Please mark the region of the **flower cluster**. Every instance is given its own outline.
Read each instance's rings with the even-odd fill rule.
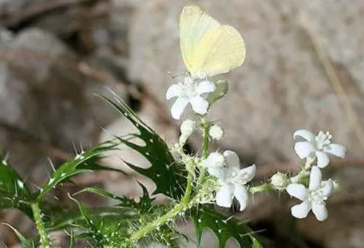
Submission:
[[[321,169],[326,167],[329,163],[329,154],[331,154],[341,158],[345,158],[346,149],[344,146],[337,144],[331,143],[332,135],[328,132],[319,132],[317,136],[306,130],[298,130],[293,134],[294,139],[301,139],[304,141],[297,141],[294,148],[299,158],[306,160],[299,173],[296,175],[290,178],[285,174],[278,172],[271,177],[271,185],[276,189],[281,191],[286,190],[289,195],[303,202],[292,207],[291,212],[294,217],[302,219],[306,217],[311,209],[315,216],[320,221],[327,219],[328,215],[326,207],[326,202],[333,193],[334,191],[334,181],[330,179],[323,181]]]
[[[332,194],[334,190],[334,183],[332,179],[322,180],[322,173],[320,169],[325,168],[329,163],[329,154],[344,158],[346,151],[345,147],[331,142],[332,136],[329,132],[319,132],[317,136],[306,130],[297,130],[292,137],[299,140],[295,143],[294,149],[300,158],[306,160],[298,174],[290,177],[286,174],[279,172],[273,175],[268,183],[259,186],[249,187],[248,185],[254,177],[256,172],[256,166],[252,165],[244,168],[240,168],[240,161],[238,156],[235,152],[228,150],[222,153],[218,152],[205,153],[201,159],[184,154],[183,147],[191,135],[197,130],[201,130],[205,140],[220,140],[224,134],[223,128],[208,121],[206,116],[211,104],[207,100],[208,95],[213,93],[217,88],[215,83],[210,80],[186,76],[183,81],[170,86],[166,94],[166,99],[177,98],[171,109],[172,117],[179,120],[187,104],[191,105],[192,109],[201,120],[192,120],[188,119],[183,122],[180,129],[181,133],[176,151],[180,154],[187,169],[195,178],[197,169],[201,176],[206,171],[209,178],[215,182],[207,187],[201,187],[203,202],[215,199],[216,204],[223,207],[231,207],[234,198],[239,202],[241,212],[245,209],[248,203],[249,193],[268,191],[272,189],[280,191],[285,191],[291,196],[298,199],[301,203],[292,207],[291,212],[295,218],[305,218],[311,210],[319,221],[325,220],[328,216],[326,201]],[[203,184],[204,179],[197,182]]]
[[[334,183],[332,179],[322,181],[322,173],[320,168],[325,168],[329,163],[329,154],[331,154],[341,158],[345,158],[346,149],[344,146],[337,144],[331,143],[332,135],[328,132],[319,132],[317,136],[306,130],[297,130],[293,136],[295,139],[300,138],[304,140],[296,142],[294,149],[299,157],[307,160],[301,171],[297,176],[291,178],[286,190],[288,194],[302,201],[299,205],[296,205],[291,208],[292,215],[297,218],[306,218],[311,209],[315,216],[320,222],[328,218],[328,214],[326,207],[326,202],[329,196],[331,196],[334,190]],[[308,188],[305,184],[303,178],[309,176]]]
[[[203,117],[205,116],[211,104],[206,99],[208,95],[216,90],[216,84],[206,79],[194,78],[190,76],[186,76],[183,81],[170,86],[166,94],[167,99],[178,97],[171,109],[172,118],[179,119],[188,104],[192,105],[192,109],[198,116],[202,117],[200,122],[188,119],[183,122],[180,129],[181,133],[178,144],[175,147],[181,148],[192,134],[200,126],[203,132],[207,128],[208,132],[207,134],[209,139],[219,140],[223,137],[224,133],[223,129],[216,124],[206,123]],[[216,187],[208,190],[216,190],[216,202],[219,206],[228,207],[232,205],[234,197],[239,201],[241,211],[246,208],[248,200],[248,193],[246,184],[252,180],[255,175],[256,166],[254,165],[241,169],[238,155],[232,151],[226,151],[222,154],[217,152],[213,152],[203,159],[196,166],[203,170],[207,170],[208,174],[216,180]],[[183,161],[186,165],[188,171],[192,172],[190,161],[194,160],[185,155],[181,149],[178,149]],[[207,192],[201,192],[204,194],[209,195]]]
[[[226,94],[228,89],[228,81],[220,80],[214,82],[211,77],[228,72],[242,64],[245,59],[245,46],[242,38],[237,34],[232,41],[235,47],[239,47],[231,61],[227,60],[224,65],[217,60],[210,60],[212,64],[216,63],[214,67],[209,64],[200,63],[200,53],[192,54],[190,50],[186,51],[183,49],[192,45],[181,37],[182,56],[189,72],[182,80],[170,86],[166,93],[166,100],[177,98],[170,109],[173,119],[179,120],[187,106],[191,105],[196,117],[192,120],[188,119],[183,122],[180,129],[181,133],[179,140],[173,150],[178,153],[189,174],[186,191],[188,196],[192,186],[197,186],[194,190],[199,197],[194,198],[200,203],[214,200],[218,206],[231,207],[234,198],[239,202],[241,212],[245,209],[248,203],[249,193],[265,192],[275,190],[285,192],[303,202],[291,208],[292,216],[299,218],[305,218],[311,209],[318,220],[322,221],[327,218],[326,201],[333,192],[334,184],[332,179],[322,180],[322,174],[321,170],[329,164],[329,154],[342,158],[345,157],[346,150],[344,146],[330,142],[333,136],[328,132],[319,132],[317,136],[306,130],[298,130],[293,135],[293,139],[301,139],[296,142],[294,148],[299,158],[306,160],[299,172],[292,176],[279,172],[273,175],[267,183],[253,186],[249,185],[256,173],[256,166],[252,165],[241,169],[239,156],[233,151],[228,150],[222,153],[215,151],[209,152],[209,142],[213,140],[220,140],[224,134],[224,129],[208,120],[207,115],[211,105]],[[190,136],[197,131],[202,131],[203,148],[201,156],[191,156],[185,153],[183,148]],[[202,12],[196,7],[189,7],[181,15],[181,20],[189,20],[191,12],[196,11],[199,16]],[[214,52],[221,47],[214,47],[210,50]]]

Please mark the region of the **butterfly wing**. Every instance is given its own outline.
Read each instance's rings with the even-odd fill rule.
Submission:
[[[217,29],[206,33],[197,45],[194,52],[192,61],[191,63],[195,65],[196,69],[205,72],[208,76],[212,76],[225,73],[239,66],[244,62],[246,53],[245,44],[243,39],[238,31],[231,26],[223,25]],[[191,71],[191,73],[198,73],[198,71]]]
[[[201,40],[205,35],[207,33],[221,26],[217,21],[210,16],[205,13],[198,7],[193,5],[184,7],[180,17],[180,44],[183,58],[185,65],[190,72],[195,71],[198,69],[196,64],[194,64],[193,59],[196,49]]]
[[[239,32],[231,26],[221,25],[214,19],[205,13],[197,6],[187,6],[182,11],[180,19],[180,40],[183,60],[189,72],[193,75],[199,75],[205,72],[208,76],[212,76],[225,73],[241,65],[245,59],[245,44]]]

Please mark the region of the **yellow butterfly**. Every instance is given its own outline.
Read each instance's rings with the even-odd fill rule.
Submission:
[[[239,66],[244,62],[246,53],[244,40],[236,29],[227,25],[222,25],[213,18],[204,12],[197,6],[185,6],[180,17],[180,42],[182,55],[184,63],[193,78],[203,78],[208,76],[212,76],[225,73]]]

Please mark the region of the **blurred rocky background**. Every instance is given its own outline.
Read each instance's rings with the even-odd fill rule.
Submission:
[[[280,196],[255,195],[249,209],[236,217],[249,221],[260,234],[271,240],[271,247],[284,248],[364,248],[364,155],[364,99],[364,32],[362,26],[364,22],[364,0],[315,1],[311,0],[270,1],[238,0],[221,1],[199,0],[193,2],[221,21],[237,28],[243,35],[247,48],[247,59],[243,66],[223,76],[230,81],[230,93],[213,108],[211,118],[226,129],[226,136],[216,147],[235,150],[246,164],[254,162],[258,167],[258,180],[267,179],[275,170],[296,171],[298,161],[293,149],[292,132],[302,128],[314,131],[326,130],[332,132],[335,142],[346,145],[349,152],[345,161],[334,161],[328,175],[341,183],[341,192],[329,202],[329,219],[321,224],[311,217],[297,221],[289,216],[289,207],[294,203],[284,195]],[[192,1],[152,0],[0,0],[0,144],[8,153],[10,161],[21,175],[34,185],[42,185],[52,169],[49,160],[56,166],[79,151],[114,134],[125,134],[131,129],[126,120],[121,119],[94,94],[109,94],[110,88],[128,102],[135,111],[171,144],[178,138],[178,124],[170,118],[169,105],[164,98],[165,91],[173,81],[168,73],[178,75],[185,72],[180,53],[178,26],[179,15],[183,6]],[[130,197],[137,197],[139,193],[135,179],[138,175],[123,177],[114,174],[100,173],[75,178],[75,182],[66,190],[76,190],[79,185],[97,185]],[[27,235],[34,233],[32,222],[15,210],[0,213],[0,221],[9,223]],[[19,243],[10,229],[0,225],[0,247],[11,247]],[[88,196],[88,203],[94,206],[106,203]],[[137,155],[124,151],[126,157],[145,163]],[[192,140],[191,149],[199,151],[199,142]],[[66,199],[64,191],[58,190],[57,197]],[[110,159],[104,163],[114,166],[118,163]],[[54,234],[61,243],[63,234]],[[213,244],[205,244],[206,248],[215,247],[211,238]],[[191,232],[191,226],[181,227]]]

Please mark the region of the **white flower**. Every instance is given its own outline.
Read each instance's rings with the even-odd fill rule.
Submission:
[[[191,120],[188,119],[183,122],[180,128],[181,132],[181,137],[180,135],[179,142],[183,144],[184,144],[195,129],[195,121]]]
[[[239,201],[240,205],[240,211],[242,211],[246,208],[248,200],[248,193],[245,185],[252,180],[255,175],[256,171],[256,166],[254,165],[240,170],[240,163],[239,158],[235,152],[229,151],[225,151],[223,154],[224,161],[221,164],[221,156],[215,154],[211,158],[211,154],[203,163],[203,167],[207,167],[208,171],[211,175],[216,176],[220,187],[216,195],[216,201],[217,205],[224,207],[231,207],[234,197]]]
[[[278,172],[272,176],[270,180],[273,187],[279,190],[284,190],[288,184],[289,180],[288,181],[287,175],[280,172]]]
[[[324,133],[321,130],[315,138],[314,134],[306,130],[297,130],[293,136],[294,138],[301,137],[307,141],[302,141],[296,142],[294,149],[298,155],[301,159],[306,158],[313,158],[311,159],[317,158],[317,166],[321,168],[326,167],[329,163],[329,158],[328,153],[332,154],[338,157],[343,158],[345,157],[346,149],[344,146],[337,144],[331,143],[332,135],[328,132]]]
[[[210,130],[209,131],[209,136],[214,139],[219,140],[223,137],[224,133],[224,132],[221,127],[215,124],[216,125],[211,126]]]
[[[333,182],[330,178],[328,181],[321,181],[321,177],[322,177],[320,169],[316,166],[313,166],[311,170],[310,177],[309,188],[307,189],[304,185],[295,183],[288,185],[286,191],[287,189],[288,194],[302,201],[302,203],[294,206],[291,208],[291,212],[294,217],[301,219],[307,217],[308,213],[311,209],[314,214],[319,221],[324,221],[328,217],[328,213],[326,208],[326,204],[325,202],[330,195],[332,194],[333,190]]]
[[[177,99],[174,103],[171,109],[171,114],[174,119],[179,119],[184,110],[186,106],[190,103],[194,112],[202,115],[206,114],[209,104],[201,95],[207,93],[215,91],[216,87],[214,83],[210,81],[205,80],[197,83],[193,78],[189,77],[185,77],[184,82],[180,82],[176,84],[171,85],[166,93],[166,99],[168,100],[172,98],[177,97]]]

